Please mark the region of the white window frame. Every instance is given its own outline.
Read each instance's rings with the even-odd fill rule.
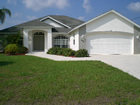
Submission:
[[[54,47],[67,48],[68,48],[68,38],[65,36],[62,35],[54,37]],[[62,47],[65,46],[67,47]]]

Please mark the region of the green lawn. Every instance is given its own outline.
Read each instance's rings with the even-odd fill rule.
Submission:
[[[115,105],[113,104],[122,105],[140,105],[140,80],[137,79],[121,71],[102,62],[98,61],[54,61],[47,59],[40,58],[31,56],[6,56],[0,53],[0,104],[5,105],[34,105],[32,104],[39,105],[78,105],[104,105],[108,104]]]

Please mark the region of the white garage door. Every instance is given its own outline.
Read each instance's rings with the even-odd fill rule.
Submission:
[[[115,33],[111,34],[105,33],[107,34],[95,34],[87,35],[86,45],[87,51],[88,49],[89,54],[132,54],[132,35],[121,34],[117,34]]]

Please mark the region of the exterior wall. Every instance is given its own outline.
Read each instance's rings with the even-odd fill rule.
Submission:
[[[134,54],[140,54],[140,38],[139,40],[137,39],[136,38],[137,35],[140,35],[140,28],[134,27]]]
[[[36,28],[38,29],[34,28],[35,29],[29,28],[31,29],[23,29],[23,45],[29,49],[29,52],[32,52],[33,50],[33,32],[36,31],[43,31],[45,35],[44,39],[45,38],[44,42],[45,40],[44,45],[44,51],[47,52],[49,48],[52,48],[52,32],[51,28],[49,29],[45,29],[41,28],[43,29]]]
[[[79,30],[76,30],[70,34],[70,42],[69,45],[70,43],[70,48],[74,50],[79,50]],[[73,44],[73,40],[75,39],[75,44]]]
[[[63,26],[49,19],[45,20],[44,22],[55,27],[63,28]]]
[[[86,33],[86,25],[85,25],[79,28],[79,49],[85,49],[86,47],[85,48],[86,42],[84,41],[86,41],[84,36]]]
[[[108,14],[94,21],[87,24],[86,31],[89,32],[104,31],[114,31],[123,32],[134,33],[133,25],[128,22],[122,18],[117,15],[113,13],[109,13],[111,14]]]

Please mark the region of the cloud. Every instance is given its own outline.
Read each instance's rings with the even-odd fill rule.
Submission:
[[[29,20],[33,20],[37,18],[36,16],[27,16],[25,17]]]
[[[84,20],[86,18],[81,16],[77,18],[80,20]]]
[[[69,4],[68,0],[22,0],[23,4],[25,4],[26,7],[29,8],[33,9],[34,11],[38,11],[44,8],[48,8],[51,7],[60,9],[64,9],[65,7],[69,6]]]
[[[86,13],[90,13],[92,9],[91,4],[90,6],[89,0],[84,0],[83,7],[84,9],[85,7]]]
[[[19,17],[19,18],[23,16],[23,14],[21,13],[16,13],[11,16],[15,18],[16,16],[16,18]]]
[[[128,5],[128,9],[136,12],[140,12],[140,2],[133,2]]]
[[[17,4],[17,0],[7,0],[8,3],[13,3],[15,6]]]

